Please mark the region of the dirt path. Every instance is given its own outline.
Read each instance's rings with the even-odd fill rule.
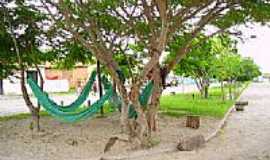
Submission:
[[[158,155],[151,157],[142,157],[139,159],[158,160],[162,160],[166,159],[175,160],[230,160],[270,160],[270,84],[253,84],[242,94],[241,99],[249,101],[249,105],[244,112],[233,112],[229,119],[227,124],[222,133],[216,138],[211,141],[203,148],[197,151],[191,152],[180,152],[169,154]]]

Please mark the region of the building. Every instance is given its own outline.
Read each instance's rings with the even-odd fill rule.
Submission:
[[[54,68],[51,66],[46,65],[44,66],[39,66],[42,75],[44,79],[44,90],[47,92],[68,92],[71,88],[75,89],[78,85],[79,83],[82,85],[86,83],[90,74],[94,68],[93,66],[87,67],[89,66],[78,65],[74,67],[76,68],[69,70],[62,70]],[[14,95],[21,94],[20,80],[15,77],[19,77],[19,73],[15,73],[14,75],[7,78],[8,79],[0,80],[0,95]],[[35,68],[31,69],[30,69],[25,72],[25,76],[26,78],[31,77],[34,79],[38,82],[40,82],[40,81],[37,70]],[[29,93],[31,93],[31,91],[28,85],[27,86]]]
[[[48,80],[68,80],[70,88],[76,88],[78,85],[78,83],[82,83],[83,85],[88,79],[90,74],[91,68],[90,70],[88,66],[81,65],[77,65],[74,69],[68,70],[62,70],[56,69],[52,67],[45,67],[45,78]]]

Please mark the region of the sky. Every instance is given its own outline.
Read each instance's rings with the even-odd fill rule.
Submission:
[[[265,73],[270,73],[270,27],[257,25],[252,25],[252,28],[242,26],[241,29],[243,32],[243,37],[247,37],[244,39],[244,43],[239,40],[238,45],[239,53],[244,56],[247,57],[252,57],[256,63],[260,66],[262,72]],[[250,38],[251,35],[256,35],[256,38]]]

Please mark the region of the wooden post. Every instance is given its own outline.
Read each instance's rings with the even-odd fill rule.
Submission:
[[[103,95],[103,93],[101,81],[101,74],[100,63],[101,62],[97,61],[97,77],[98,83],[99,97],[100,99]],[[103,105],[100,110],[100,113],[103,117],[104,113],[104,110]]]
[[[192,115],[188,115],[187,118],[186,123],[186,127],[197,129],[200,127],[200,116]]]
[[[3,79],[0,79],[0,95],[3,95],[4,94],[3,83]]]
[[[91,105],[91,101],[89,99],[87,102],[87,106],[90,107]]]
[[[248,106],[248,101],[238,101],[236,102],[235,103],[235,107],[236,111],[244,111],[244,108],[247,104]]]
[[[0,73],[0,95],[3,95],[4,94],[3,83],[3,78],[2,80],[3,76],[3,68],[2,70],[3,66],[0,62],[0,70],[1,68]]]

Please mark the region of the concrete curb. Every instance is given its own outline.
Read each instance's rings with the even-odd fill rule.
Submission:
[[[224,128],[227,121],[230,115],[235,108],[235,104],[233,104],[233,105],[227,112],[224,117],[220,122],[218,126],[215,131],[205,138],[205,141],[208,142],[217,136],[222,129]],[[241,96],[244,91],[249,87],[249,84],[247,84],[240,92],[240,93],[239,97],[234,101],[236,102],[240,100],[242,96]]]
[[[233,105],[227,112],[221,121],[220,121],[218,126],[215,131],[205,138],[205,141],[208,142],[217,136],[222,129],[224,128],[227,121],[230,115],[235,108],[235,104],[233,104]],[[236,102],[240,100],[242,96],[242,94],[249,86],[249,84],[247,84],[240,92],[240,93],[239,97],[234,101]]]
[[[205,138],[205,141],[208,142],[212,139],[217,136],[219,132],[223,129],[228,119],[228,118],[233,110],[234,110],[235,106],[234,104],[228,111],[225,115],[224,117],[220,122],[218,126],[215,131]]]

